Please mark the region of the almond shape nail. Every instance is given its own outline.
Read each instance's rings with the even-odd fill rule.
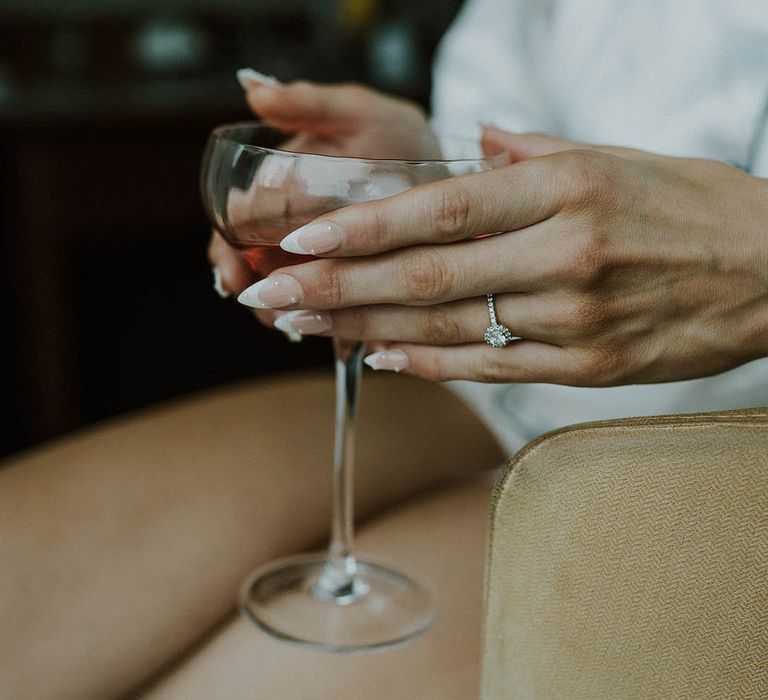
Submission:
[[[277,274],[268,277],[250,286],[241,293],[238,298],[239,303],[256,308],[280,308],[300,303],[303,293],[299,284],[294,278],[283,274]]]
[[[397,350],[387,350],[370,354],[364,358],[365,364],[375,370],[387,370],[397,372],[407,368],[409,365],[408,357],[403,351]]]
[[[273,324],[275,328],[283,332],[289,341],[293,343],[298,343],[302,342],[303,338],[302,334],[296,330],[288,323],[280,323],[280,318],[277,318]]]
[[[338,248],[342,240],[342,233],[338,226],[331,222],[313,222],[293,231],[281,241],[280,246],[285,251],[298,254],[315,255],[328,253]]]
[[[280,86],[281,84],[275,77],[266,75],[250,68],[243,68],[236,71],[236,77],[238,82],[245,91],[252,87],[267,86]]]
[[[313,335],[327,332],[331,330],[332,324],[330,316],[325,313],[306,310],[297,310],[281,314],[274,320],[274,326],[278,329],[286,333],[297,333],[301,335]]]

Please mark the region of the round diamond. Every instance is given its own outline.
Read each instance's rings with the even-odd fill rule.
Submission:
[[[513,338],[511,332],[504,326],[500,324],[493,324],[485,330],[484,338],[487,344],[493,347],[498,348],[504,347],[509,344]]]

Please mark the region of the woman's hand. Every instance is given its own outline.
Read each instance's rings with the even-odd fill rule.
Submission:
[[[311,248],[321,252],[311,238],[313,231],[322,235],[325,259],[279,270],[241,294],[240,301],[256,308],[295,310],[276,319],[281,330],[387,342],[387,348],[366,358],[373,368],[397,370],[434,380],[467,379],[490,382],[531,381],[593,386],[678,380],[713,374],[768,354],[768,183],[718,162],[665,157],[627,149],[586,147],[538,135],[519,136],[488,129],[485,136],[487,149],[507,149],[516,163],[505,168],[428,184],[383,200],[352,206],[327,214],[284,240],[284,247],[293,252]],[[520,338],[504,348],[490,348],[482,339],[489,320],[484,294],[494,292],[498,319]]]
[[[331,155],[359,155],[363,152],[370,157],[395,157],[399,154],[411,158],[420,153],[422,158],[439,157],[439,147],[422,110],[414,103],[385,95],[356,84],[320,85],[303,81],[282,84],[248,70],[238,73],[250,108],[264,122],[293,136],[284,145],[286,149]],[[210,239],[208,255],[213,267],[216,291],[222,296],[238,293],[257,278],[238,251],[232,249],[215,230]],[[270,311],[256,311],[258,319],[271,326],[275,315]]]

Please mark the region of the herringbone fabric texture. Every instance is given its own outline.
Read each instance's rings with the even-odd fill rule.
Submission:
[[[768,698],[768,409],[736,412],[605,422],[567,428],[533,442],[513,459],[496,487],[491,515],[484,631],[483,700],[539,699],[706,698]]]

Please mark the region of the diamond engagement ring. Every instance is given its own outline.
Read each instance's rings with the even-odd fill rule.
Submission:
[[[496,348],[502,348],[508,345],[513,339],[512,334],[508,328],[497,322],[493,294],[486,295],[491,324],[486,330],[484,336],[485,342],[490,346]]]

